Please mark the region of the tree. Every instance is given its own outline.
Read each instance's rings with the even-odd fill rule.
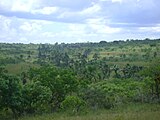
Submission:
[[[30,79],[33,81],[39,81],[41,82],[43,86],[49,87],[52,93],[51,103],[52,103],[53,110],[55,110],[60,107],[60,103],[65,99],[65,96],[71,94],[77,90],[78,82],[75,77],[74,73],[68,69],[69,70],[48,66],[49,67],[45,66],[47,67],[41,67],[40,69],[32,70],[30,72]]]
[[[93,56],[94,61],[95,60],[98,60],[99,56],[98,53],[95,53]]]
[[[115,73],[115,77],[118,78],[120,78],[121,77],[119,73],[118,73],[120,68],[116,65],[114,65],[112,69]]]
[[[160,98],[160,59],[156,59],[154,60],[153,60],[148,68],[143,71],[143,74],[146,76],[151,77],[151,78],[154,82],[154,84],[153,93],[154,91],[158,99]]]
[[[80,112],[84,112],[86,107],[86,105],[85,101],[80,98],[76,96],[67,96],[63,102],[61,104],[61,109],[70,114],[76,114]]]
[[[21,104],[22,108],[22,111],[26,113],[34,114],[35,113],[41,113],[46,111],[50,111],[51,109],[49,104],[51,100],[52,94],[52,93],[49,87],[45,86],[44,87],[40,81],[33,81],[29,83],[26,83],[23,87],[22,91],[22,95],[23,103]]]
[[[21,94],[22,96],[21,92],[22,88],[21,90],[20,80],[15,76],[7,74],[5,70],[1,68],[0,71],[0,109],[8,108],[12,110],[13,114],[16,116],[21,113],[21,101],[22,103]]]
[[[154,58],[158,57],[157,56],[157,52],[154,52]]]
[[[102,79],[105,79],[106,77],[109,78],[110,77],[111,69],[110,71],[110,66],[105,63],[101,63],[103,64],[100,64],[100,68],[103,76],[102,75]]]

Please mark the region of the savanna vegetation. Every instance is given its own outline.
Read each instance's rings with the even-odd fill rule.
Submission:
[[[98,43],[83,43],[67,44],[63,43],[59,44],[26,44],[16,43],[12,44],[6,43],[0,43],[0,119],[7,119],[36,120],[47,119],[45,120],[56,119],[64,120],[63,119],[92,120],[96,119],[97,120],[107,119],[112,120],[114,119],[119,120],[128,120],[143,119],[147,120],[160,118],[160,43],[160,39],[150,40],[152,39],[147,39],[143,40],[137,40],[115,41],[111,42],[101,41]]]

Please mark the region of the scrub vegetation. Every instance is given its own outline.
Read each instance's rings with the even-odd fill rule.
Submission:
[[[160,117],[160,39],[152,40],[148,38],[144,40],[137,40],[115,41],[111,42],[101,41],[98,43],[76,43],[70,44],[60,43],[62,44],[55,43],[54,45],[50,44],[18,44],[0,43],[0,119],[41,120],[86,120],[102,120],[106,119],[111,120],[156,120]]]

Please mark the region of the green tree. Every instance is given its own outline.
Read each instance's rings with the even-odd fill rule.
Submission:
[[[160,98],[160,59],[156,59],[152,61],[149,67],[150,68],[146,68],[148,69],[144,70],[143,74],[146,76],[151,77],[151,78],[154,82],[154,87],[151,89],[153,89],[153,93],[154,91],[158,99]]]
[[[50,105],[51,104],[49,104],[51,100],[52,94],[51,90],[47,86],[43,86],[41,82],[39,81],[34,81],[36,82],[31,81],[33,82],[28,83],[23,86],[22,92],[22,96],[23,102],[21,106],[22,106],[22,108],[23,112],[32,114],[35,113],[41,113],[46,111],[50,111],[51,110]]]
[[[22,88],[21,87],[20,80],[15,76],[11,75],[7,73],[6,72],[4,69],[0,68],[0,109],[8,108],[12,110],[13,114],[16,116],[21,113],[21,104],[22,100],[21,96],[22,96],[21,92]]]
[[[85,111],[86,105],[85,101],[80,98],[76,96],[67,96],[63,102],[61,104],[61,109],[64,111],[69,113],[70,114],[76,114],[82,112],[84,112]]]
[[[34,81],[39,81],[41,82],[43,86],[45,86],[49,87],[52,92],[52,96],[51,101],[53,109],[54,110],[55,110],[60,107],[60,103],[65,99],[65,96],[73,93],[77,90],[78,82],[76,79],[74,74],[70,70],[62,69],[54,67],[42,67],[42,68],[30,71],[30,79],[32,79]]]

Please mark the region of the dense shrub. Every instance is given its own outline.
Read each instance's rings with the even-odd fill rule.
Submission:
[[[77,114],[85,111],[86,107],[86,105],[85,101],[76,96],[67,96],[63,102],[61,104],[61,109],[66,112],[70,114]]]
[[[0,69],[0,110],[5,109],[3,108],[11,109],[14,114],[16,115],[20,113],[21,112],[20,109],[22,99],[21,98],[22,94],[21,93],[21,89],[20,80],[15,76],[7,74],[6,71],[1,68]]]
[[[21,62],[24,61],[17,58],[8,57],[6,58],[0,58],[0,65],[12,64],[16,64]]]
[[[76,91],[78,87],[78,81],[73,73],[69,70],[61,69],[54,67],[42,67],[42,68],[30,71],[30,79],[33,81],[39,81],[43,84],[42,85],[47,87],[50,88],[51,92],[52,92],[51,105],[54,111],[59,108],[61,103],[65,98],[68,95],[72,93],[76,92]]]
[[[84,94],[84,98],[87,102],[92,108],[109,108],[129,102],[141,102],[145,90],[144,89],[144,82],[136,81],[131,79],[127,79],[123,80],[117,79],[118,80],[104,81],[89,85],[89,86],[85,92]]]
[[[24,85],[22,91],[22,100],[23,98],[22,108],[25,113],[39,113],[46,112],[51,110],[49,103],[51,100],[52,93],[50,89],[51,88],[45,87],[47,86],[42,86],[40,82],[38,81],[34,82],[32,82]]]

